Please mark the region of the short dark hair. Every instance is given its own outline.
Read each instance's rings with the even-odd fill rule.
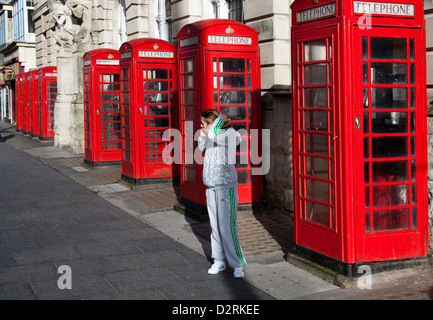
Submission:
[[[212,124],[219,115],[219,113],[217,109],[206,109],[201,112],[201,116],[207,124]],[[222,129],[226,129],[232,127],[232,124],[228,119],[221,128]]]

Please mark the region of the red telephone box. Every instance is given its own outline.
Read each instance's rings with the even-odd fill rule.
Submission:
[[[30,97],[29,101],[30,111],[29,109],[30,115],[30,136],[34,137],[38,136],[40,132],[40,125],[39,121],[40,119],[39,114],[39,110],[40,102],[38,94],[39,80],[39,69],[30,71],[29,81],[30,89]]]
[[[39,105],[39,117],[40,129],[39,140],[50,140],[54,138],[54,112],[55,102],[57,98],[57,67],[51,66],[47,66],[49,67],[44,67],[39,70],[39,87],[38,92],[40,104]]]
[[[85,151],[84,162],[92,166],[112,164],[120,164],[121,156],[121,127],[120,104],[119,65],[119,51],[111,49],[97,49],[88,52],[83,56],[84,64],[83,70],[84,94],[84,123]]]
[[[23,133],[25,134],[29,134],[31,130],[31,122],[30,101],[30,72],[25,72],[23,75]]]
[[[251,130],[256,128],[259,135],[261,130],[260,77],[260,61],[258,43],[258,31],[241,23],[232,20],[220,19],[208,19],[186,25],[178,32],[179,47],[180,113],[180,129],[182,136],[185,141],[182,145],[181,178],[181,201],[185,207],[201,214],[207,213],[206,205],[205,188],[202,178],[202,165],[195,160],[194,153],[197,148],[197,143],[194,138],[196,131],[201,129],[201,123],[200,112],[206,109],[214,108],[227,114],[231,121],[235,130],[241,133],[243,141],[237,151],[237,164],[239,204],[248,204],[262,201],[263,196],[262,187],[262,175],[252,175],[251,148]],[[253,142],[261,146],[261,140]]]
[[[177,127],[177,47],[163,40],[150,38],[144,38],[125,42],[119,50],[121,55],[120,67],[121,77],[122,129],[122,179],[132,184],[142,184],[169,181],[178,176],[176,164],[167,164],[170,153],[167,147],[168,141],[162,138],[164,131]]]
[[[336,265],[339,272],[353,274],[355,265],[370,262],[384,266],[399,264],[409,257],[411,261],[423,261],[428,248],[426,90],[425,35],[422,1],[408,0],[357,1],[349,0],[319,0],[315,5],[309,0],[296,0],[292,5],[293,150],[295,226],[295,253],[304,254],[310,257],[325,257],[329,266]]]
[[[15,103],[16,107],[16,131],[23,131],[23,74],[17,74],[16,79]]]

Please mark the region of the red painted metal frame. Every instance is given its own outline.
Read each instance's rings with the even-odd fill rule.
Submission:
[[[17,74],[16,79],[15,98],[16,118],[16,130],[19,131],[23,131],[23,91],[23,74]]]
[[[177,100],[177,47],[163,40],[151,38],[142,38],[123,43],[119,50],[121,57],[120,63],[122,127],[122,179],[135,184],[153,183],[171,180],[179,175],[178,170],[178,164],[165,163],[162,157],[170,155],[164,149],[169,141],[162,139],[162,132],[177,127],[178,111]],[[150,96],[156,95],[167,95],[168,103],[159,100],[151,103]],[[161,88],[150,91],[151,82],[155,82],[167,84],[167,88]],[[168,114],[155,114],[154,109],[159,106],[163,108],[168,105]],[[149,77],[149,72],[165,74],[161,76]],[[144,72],[149,78],[144,79]],[[158,120],[162,122],[155,124]]]
[[[39,110],[40,122],[40,129],[39,140],[48,140],[54,138],[54,110],[57,93],[57,67],[53,66],[47,66],[39,69],[39,84],[40,106]]]
[[[187,132],[185,125],[189,119],[185,117],[185,107],[194,107],[194,133],[201,128],[200,114],[202,110],[215,107],[220,111],[224,107],[219,100],[215,104],[214,97],[214,90],[220,91],[220,84],[214,89],[214,76],[218,76],[222,70],[213,71],[213,59],[228,58],[245,59],[245,64],[249,58],[251,62],[251,72],[247,75],[251,76],[251,120],[246,119],[250,126],[248,130],[249,135],[251,129],[258,129],[258,147],[261,153],[261,114],[260,54],[258,44],[258,31],[241,23],[232,20],[220,19],[208,19],[186,25],[178,32],[179,46],[179,63],[180,113],[180,128],[183,139],[192,138],[191,133]],[[206,202],[205,192],[206,188],[202,181],[202,164],[186,164],[185,142],[182,147],[181,182],[181,194],[182,202],[188,207],[196,211],[205,212]],[[247,184],[238,184],[239,204],[247,204],[261,202],[263,197],[262,175],[249,175]],[[239,37],[251,39],[251,44],[231,44],[211,43],[208,36],[225,37]],[[186,88],[183,83],[183,76],[194,76],[194,89]],[[192,105],[188,105],[184,96],[191,90],[195,100]],[[184,64],[192,60],[193,72],[185,73]],[[187,171],[195,174],[195,183],[187,176]],[[251,164],[247,164],[247,172],[251,173]],[[193,141],[194,151],[197,147],[197,142]],[[243,169],[237,169],[239,175]],[[248,106],[244,105],[248,113]],[[248,148],[248,155],[252,150]],[[242,139],[248,140],[247,136]],[[236,121],[232,121],[235,126]]]
[[[310,0],[296,0],[292,5],[292,25],[293,137],[294,194],[295,224],[295,244],[348,264],[355,264],[365,262],[394,260],[425,256],[428,248],[427,191],[427,150],[426,111],[425,92],[426,88],[425,35],[424,19],[422,2],[413,0],[382,0],[381,3],[397,3],[414,5],[414,16],[366,15],[354,13],[354,2],[347,0],[337,1],[323,0],[313,5]],[[365,212],[364,168],[363,141],[362,71],[361,36],[413,38],[416,42],[416,70],[417,74],[416,95],[416,151],[417,171],[416,182],[407,181],[408,185],[417,184],[416,205],[412,203],[407,207],[417,208],[417,228],[413,230],[411,221],[409,230],[400,230],[366,233]],[[298,82],[299,76],[297,72],[298,58],[297,46],[305,41],[317,39],[331,36],[336,40],[333,52],[334,105],[335,175],[335,229],[331,230],[305,220],[301,217],[300,176],[300,160],[298,134],[301,130],[298,115],[299,87]],[[297,17],[298,12],[327,5],[335,2],[335,14],[312,20],[298,23]],[[360,129],[355,129],[355,118],[361,119]],[[382,184],[369,184],[378,186]]]
[[[24,134],[30,134],[31,128],[31,122],[30,101],[30,89],[31,91],[30,84],[30,72],[25,72],[23,75],[23,126],[23,130]]]
[[[87,52],[83,57],[84,65],[83,69],[84,97],[84,128],[85,144],[84,161],[89,164],[94,166],[104,164],[120,164],[121,158],[120,107],[119,59],[120,57],[118,50],[108,49],[98,49]],[[116,95],[118,103],[111,103],[116,100]],[[108,100],[105,100],[106,95]]]
[[[38,95],[39,75],[39,69],[30,71],[29,84],[30,82],[30,98],[29,102],[30,110],[30,135],[33,137],[37,137],[40,133],[40,118],[39,114],[40,102]]]

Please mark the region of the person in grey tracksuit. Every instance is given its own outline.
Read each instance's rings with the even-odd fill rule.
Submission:
[[[218,114],[217,110],[211,109],[218,117],[211,123],[212,119],[207,118],[207,120],[203,117],[209,109],[202,112],[202,131],[198,141],[198,145],[201,151],[205,153],[203,168],[203,182],[207,187],[206,193],[207,205],[211,228],[211,241],[212,257],[214,260],[214,264],[209,271],[210,274],[214,274],[225,269],[225,258],[234,271],[234,276],[238,278],[243,277],[242,269],[246,264],[238,238],[236,219],[238,202],[237,181],[237,174],[235,166],[236,158],[236,147],[241,141],[240,135],[237,131],[230,127],[224,129],[223,126],[227,123],[225,115]],[[214,270],[219,262],[221,268],[211,271],[213,266]]]

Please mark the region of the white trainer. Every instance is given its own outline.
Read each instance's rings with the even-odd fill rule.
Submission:
[[[217,274],[222,271],[226,270],[226,266],[225,264],[220,262],[217,262],[213,264],[212,265],[208,270],[208,274]]]
[[[234,270],[233,274],[234,278],[244,278],[244,274],[243,269],[242,267],[237,267],[239,268],[234,268]]]

